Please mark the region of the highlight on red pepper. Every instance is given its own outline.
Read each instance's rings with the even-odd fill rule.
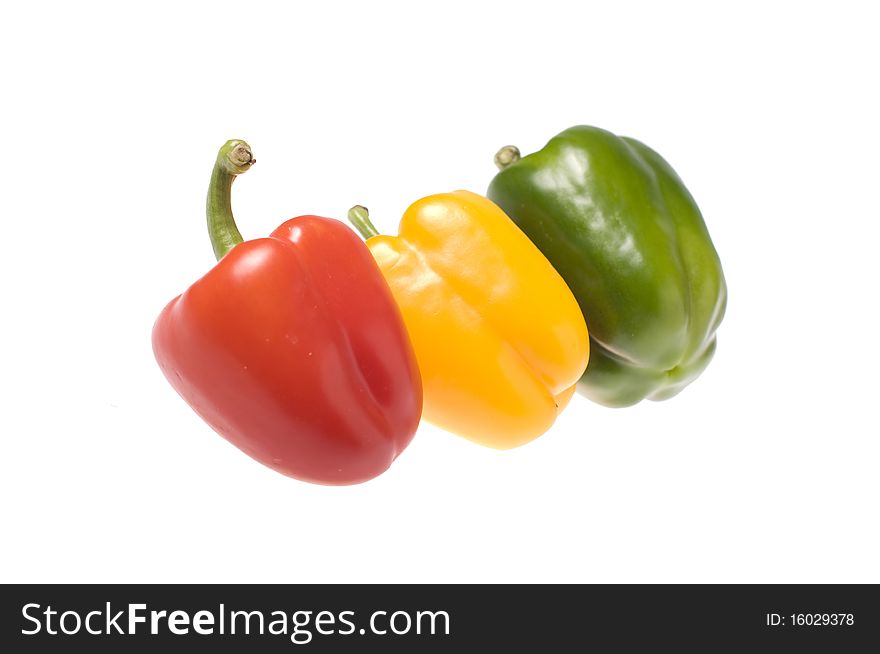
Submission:
[[[307,214],[284,222],[268,237],[244,242],[232,216],[230,193],[233,180],[254,164],[251,148],[243,140],[230,140],[220,149],[211,179],[207,202],[208,229],[218,264],[162,310],[154,326],[152,340],[155,356],[169,383],[214,430],[260,463],[291,477],[320,484],[339,485],[363,482],[383,473],[411,441],[422,413],[422,387],[416,361],[400,312],[388,286],[367,247],[343,222]]]

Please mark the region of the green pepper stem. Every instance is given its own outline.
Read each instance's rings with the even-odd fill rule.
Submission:
[[[509,166],[517,162],[521,158],[521,154],[519,150],[516,146],[509,145],[503,147],[495,154],[494,161],[499,170],[503,170]]]
[[[369,212],[367,208],[360,205],[356,205],[349,210],[347,215],[348,219],[358,231],[365,240],[379,235],[378,231],[370,220],[369,216]]]
[[[243,240],[234,219],[231,203],[231,186],[236,176],[245,172],[255,163],[250,146],[243,140],[229,140],[220,148],[212,174],[208,192],[206,208],[208,231],[214,252],[218,261]]]

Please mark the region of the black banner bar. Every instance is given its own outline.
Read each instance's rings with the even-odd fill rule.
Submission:
[[[632,651],[650,644],[663,651],[730,651],[730,647],[764,647],[777,651],[856,651],[855,646],[880,646],[880,594],[874,585],[277,585],[7,585],[2,587],[0,652],[119,652],[131,649],[168,652],[346,652],[381,650],[389,652],[446,652],[489,644],[493,651],[578,651],[600,645],[606,651]]]

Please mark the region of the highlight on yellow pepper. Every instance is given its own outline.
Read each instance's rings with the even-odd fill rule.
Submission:
[[[350,209],[349,219],[359,229],[393,292],[413,344],[422,377],[424,397],[423,417],[433,424],[485,446],[501,449],[519,447],[546,432],[570,399],[589,359],[589,339],[584,317],[571,291],[552,265],[496,204],[481,196],[464,190],[424,197],[409,207],[401,219],[398,236],[379,235],[363,206]]]

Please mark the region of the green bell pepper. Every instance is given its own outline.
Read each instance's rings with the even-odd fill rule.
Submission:
[[[629,406],[646,398],[659,401],[676,395],[705,369],[716,350],[716,332],[725,312],[727,292],[720,261],[696,203],[676,173],[662,157],[642,143],[595,127],[579,126],[563,131],[538,152],[522,158],[513,146],[504,147],[495,157],[501,171],[492,181],[487,194],[525,232],[567,282],[584,313],[591,339],[590,362],[577,387],[582,394],[606,406]]]

